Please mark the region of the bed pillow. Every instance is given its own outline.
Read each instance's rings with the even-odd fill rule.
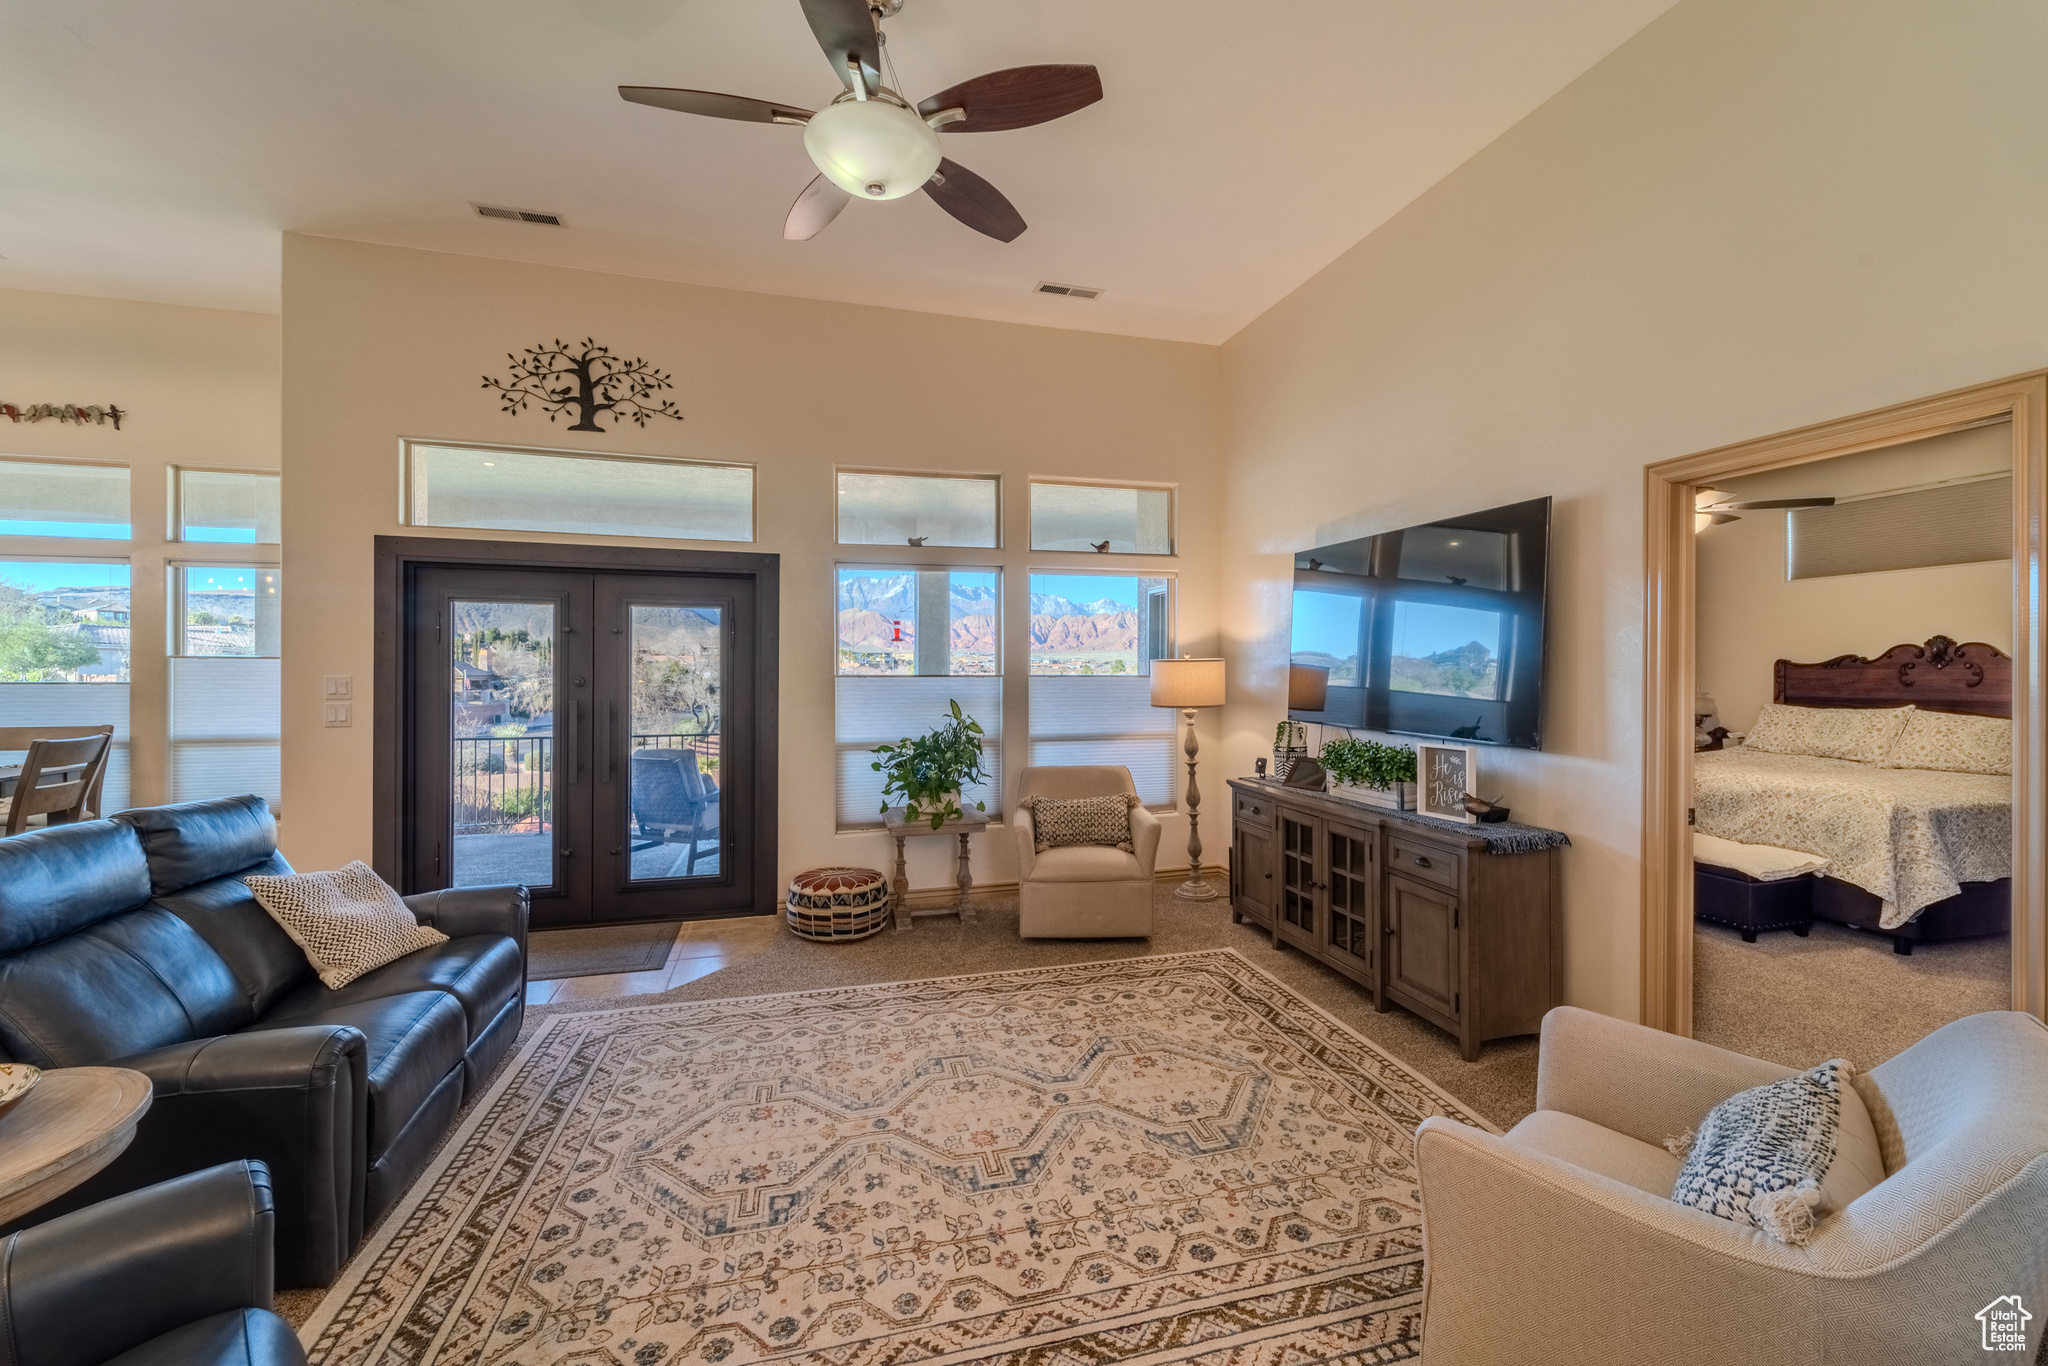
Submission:
[[[366,973],[413,952],[447,941],[446,933],[420,924],[400,896],[360,860],[337,871],[280,876],[252,874],[241,879],[256,899],[302,949],[324,985],[336,991]]]
[[[1802,755],[1877,764],[1887,756],[1913,708],[1815,708],[1766,703],[1743,743],[1745,749],[1792,755]]]
[[[1019,804],[1032,813],[1035,853],[1066,846],[1105,846],[1133,853],[1129,811],[1140,799],[1128,793],[1095,797],[1064,799],[1038,796]]]
[[[2012,727],[2010,719],[1914,710],[1880,766],[2009,776],[2012,771]]]
[[[1819,1216],[1842,1208],[1885,1178],[1874,1126],[1850,1080],[1855,1070],[1843,1059],[1834,1059],[1809,1070],[1732,1095],[1709,1112],[1696,1133],[1672,1142],[1685,1159],[1671,1196],[1674,1202],[1760,1230],[1780,1242],[1799,1246],[1809,1240]]]

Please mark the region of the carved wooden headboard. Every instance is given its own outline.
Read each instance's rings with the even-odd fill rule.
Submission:
[[[1896,707],[1911,704],[1927,710],[2010,718],[2012,702],[2012,660],[1994,647],[1981,643],[1959,644],[1939,634],[1922,645],[1900,644],[1873,659],[1848,654],[1819,663],[1803,664],[1780,658],[1775,665],[1774,701],[1810,707]]]

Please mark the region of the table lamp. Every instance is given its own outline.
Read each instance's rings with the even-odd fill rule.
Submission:
[[[1287,708],[1291,712],[1321,712],[1327,709],[1327,697],[1330,668],[1291,663],[1289,673]]]
[[[1225,698],[1225,661],[1219,658],[1184,657],[1180,659],[1154,659],[1151,664],[1151,706],[1182,710],[1188,724],[1184,749],[1187,759],[1186,808],[1191,822],[1188,846],[1190,876],[1175,892],[1176,897],[1192,900],[1215,900],[1219,892],[1203,879],[1201,864],[1202,847],[1198,831],[1200,797],[1196,779],[1197,764],[1196,709],[1223,705]]]

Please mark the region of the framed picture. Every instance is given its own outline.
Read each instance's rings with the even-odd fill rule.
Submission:
[[[1421,814],[1471,824],[1478,819],[1464,808],[1463,797],[1476,789],[1476,750],[1473,746],[1419,742],[1415,745],[1417,766],[1417,807]]]

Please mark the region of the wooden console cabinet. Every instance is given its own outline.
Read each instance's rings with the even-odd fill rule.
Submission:
[[[1296,947],[1366,987],[1383,1013],[1399,1005],[1455,1035],[1467,1061],[1490,1039],[1538,1032],[1543,1014],[1561,1002],[1562,957],[1555,846],[1496,853],[1503,836],[1391,811],[1254,779],[1233,779],[1230,890],[1234,919],[1269,928],[1276,944]]]

